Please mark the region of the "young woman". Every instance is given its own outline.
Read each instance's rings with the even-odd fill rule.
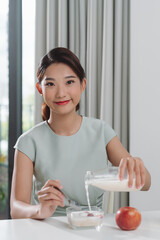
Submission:
[[[151,181],[150,175],[141,159],[136,157],[132,157],[122,145],[113,129],[105,122],[100,120],[79,115],[77,112],[81,95],[85,89],[86,85],[85,73],[77,57],[69,50],[65,48],[55,48],[43,57],[40,63],[37,73],[38,83],[35,85],[45,101],[42,107],[42,116],[44,121],[34,127],[20,136],[15,146],[15,154],[11,198],[11,214],[12,218],[30,218],[43,219],[52,216],[61,215],[65,215],[64,193],[72,200],[76,201],[81,205],[87,205],[87,201],[84,181],[84,177],[87,170],[97,170],[107,167],[108,160],[115,166],[119,166],[119,176],[122,180],[125,169],[127,169],[129,174],[129,186],[132,186],[133,180],[133,173],[135,173],[137,189],[142,186],[142,190],[149,190]],[[91,188],[89,193],[90,197],[91,205],[101,206],[103,191],[96,188]]]

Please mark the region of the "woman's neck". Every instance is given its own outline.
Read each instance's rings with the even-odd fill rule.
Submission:
[[[51,113],[49,118],[48,123],[50,127],[57,135],[68,136],[75,134],[80,128],[82,120],[82,117],[75,112],[71,113],[73,114],[63,115],[58,115],[54,113],[53,114]]]

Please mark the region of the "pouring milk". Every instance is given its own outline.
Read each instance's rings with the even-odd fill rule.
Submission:
[[[88,188],[90,184],[91,185],[101,189],[105,191],[122,192],[124,192],[137,191],[141,189],[141,187],[137,189],[136,186],[135,182],[135,178],[133,179],[133,183],[132,187],[128,187],[128,176],[126,172],[123,180],[120,180],[118,174],[118,167],[108,167],[108,168],[96,171],[87,171],[86,175],[85,176],[85,184],[87,200],[89,208],[90,209],[91,209],[90,204]]]

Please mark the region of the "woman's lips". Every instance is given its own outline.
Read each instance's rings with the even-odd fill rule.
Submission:
[[[68,104],[70,100],[65,100],[67,101],[64,101],[54,102],[58,105],[64,105]]]

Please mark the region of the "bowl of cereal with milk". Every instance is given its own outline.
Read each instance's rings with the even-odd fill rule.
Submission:
[[[85,206],[80,206],[80,207],[73,208],[75,207],[68,207],[66,210],[68,221],[69,225],[74,229],[95,229],[99,232],[102,226],[102,223],[104,215],[104,213],[100,208],[92,206],[89,210],[89,207]]]

